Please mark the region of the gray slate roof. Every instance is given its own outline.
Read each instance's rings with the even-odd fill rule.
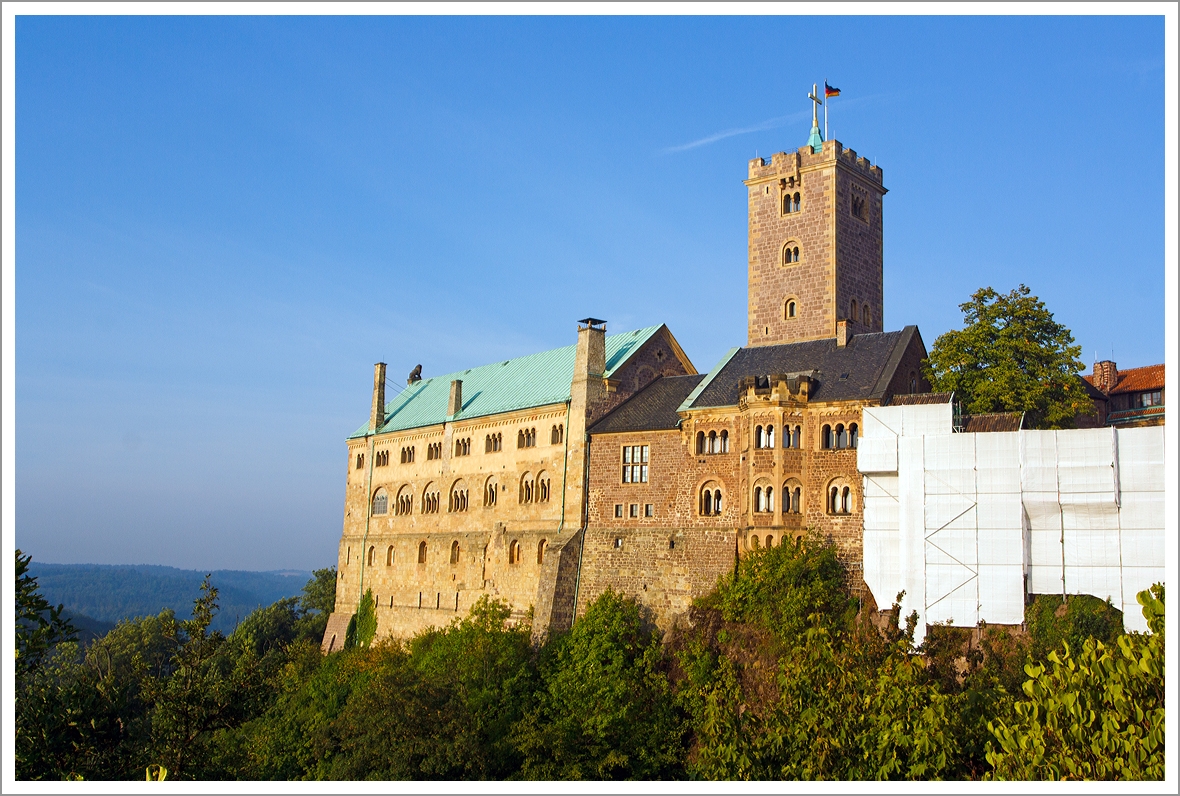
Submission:
[[[746,376],[765,377],[772,374],[785,374],[814,371],[819,384],[810,394],[810,401],[831,401],[881,398],[909,343],[917,333],[917,327],[910,325],[898,331],[854,335],[844,347],[838,347],[835,339],[817,340],[779,345],[742,348],[736,350],[688,405],[681,409],[737,405],[739,397],[739,381]]]
[[[680,421],[677,411],[678,407],[695,387],[705,378],[704,374],[658,378],[629,398],[596,423],[589,429],[590,433],[605,433],[639,431],[670,430],[677,428]]]

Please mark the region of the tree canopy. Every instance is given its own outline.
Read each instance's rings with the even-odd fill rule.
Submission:
[[[1051,429],[1075,427],[1077,414],[1093,414],[1093,404],[1079,375],[1085,365],[1078,359],[1081,351],[1068,328],[1056,322],[1044,303],[1023,284],[1003,295],[990,287],[980,288],[960,308],[964,315],[964,328],[947,332],[937,337],[923,372],[935,391],[953,391],[967,413],[1025,412],[1025,427]]]

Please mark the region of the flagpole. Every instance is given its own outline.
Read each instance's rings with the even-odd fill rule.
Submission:
[[[824,136],[825,140],[830,140],[828,124],[828,102],[831,100],[826,96],[827,82],[825,78],[825,100],[824,104],[825,110],[825,119]]]

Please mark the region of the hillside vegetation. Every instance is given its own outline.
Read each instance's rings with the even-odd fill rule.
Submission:
[[[207,582],[188,620],[167,612],[121,624],[83,649],[68,640],[69,629],[40,596],[18,557],[18,609],[24,616],[18,650],[17,777],[32,779],[141,779],[149,766],[162,766],[171,779],[1061,779],[1158,779],[1163,777],[1164,589],[1158,585],[1138,596],[1153,634],[1122,634],[1119,612],[1099,600],[1040,597],[1029,606],[1028,634],[1004,628],[933,628],[921,648],[912,646],[912,620],[869,613],[850,595],[833,548],[812,540],[754,553],[665,638],[653,631],[637,604],[609,590],[590,605],[571,630],[534,649],[527,626],[509,624],[508,606],[484,598],[461,620],[403,642],[378,642],[363,604],[343,651],[324,657],[318,646],[335,593],[335,570],[317,570],[300,599],[286,599],[254,612],[228,636],[210,629],[220,595]]]
[[[100,629],[104,623],[112,625],[124,619],[157,615],[162,609],[170,609],[180,615],[187,615],[200,594],[205,572],[153,565],[53,564],[30,562],[30,574],[35,576],[46,599],[53,604],[63,604],[70,613],[80,616],[83,624]],[[300,594],[300,589],[312,573],[303,571],[256,572],[248,571],[218,570],[210,573],[211,582],[218,588],[220,609],[214,616],[211,628],[227,633],[254,610]]]

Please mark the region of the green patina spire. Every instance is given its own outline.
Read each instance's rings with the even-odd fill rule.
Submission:
[[[822,151],[823,138],[817,124],[814,124],[811,130],[807,144],[812,148],[813,153],[818,153]]]
[[[817,84],[813,84],[813,92],[807,96],[813,103],[813,124],[808,141],[813,153],[819,153],[822,151],[823,139],[818,123],[818,108],[822,101],[818,96],[818,89]]]

